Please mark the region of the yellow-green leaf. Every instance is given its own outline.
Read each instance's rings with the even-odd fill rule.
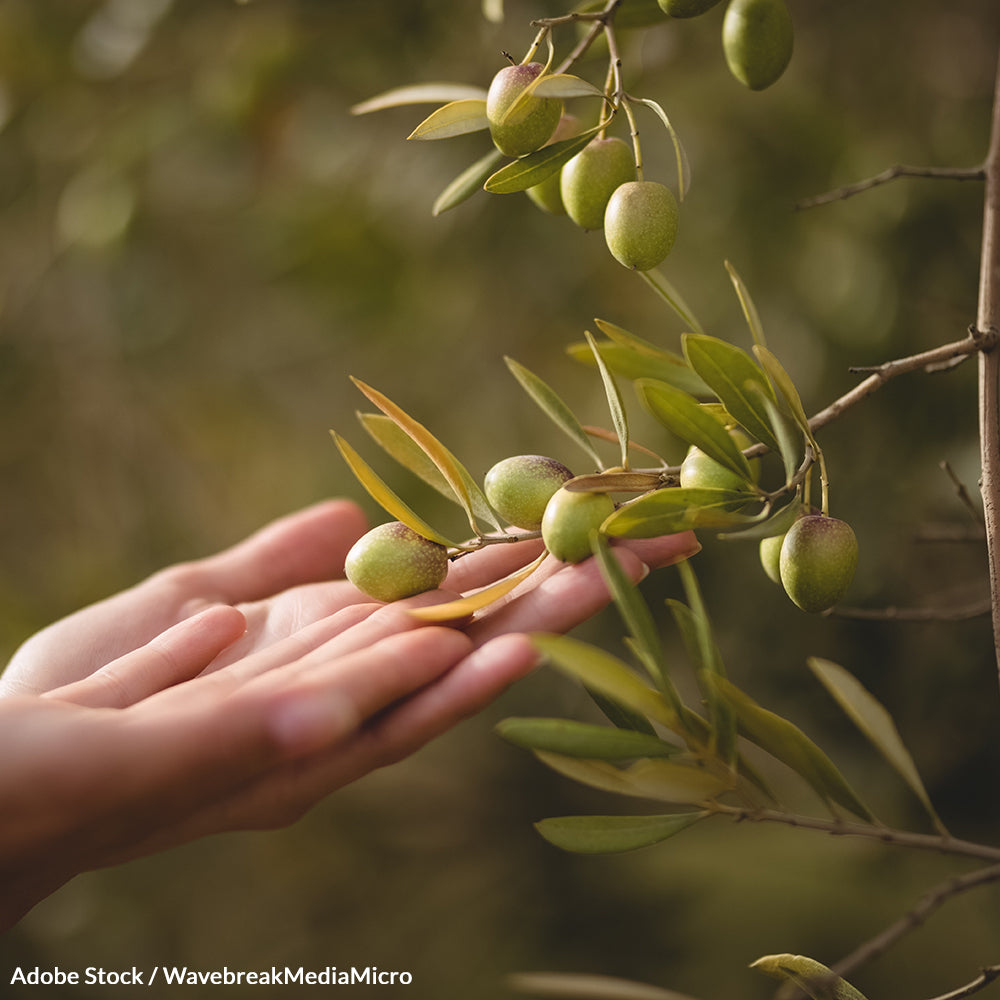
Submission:
[[[671,282],[656,268],[649,271],[639,272],[657,295],[667,303],[688,327],[692,331],[697,334],[703,333],[703,329],[697,318]]]
[[[553,752],[568,756],[604,760],[617,760],[642,757],[668,757],[680,751],[678,747],[647,733],[559,718],[512,717],[504,720],[496,726],[497,733],[508,742],[523,748]]]
[[[926,810],[940,833],[944,836],[949,835],[932,804],[912,757],[904,744],[894,721],[883,705],[852,675],[841,666],[828,660],[814,657],[808,660],[809,667],[853,722],[872,743],[909,786]]]
[[[663,351],[657,355],[644,352],[631,345],[602,340],[597,346],[601,356],[609,368],[617,374],[628,379],[652,378],[677,387],[694,395],[704,395],[709,391],[703,381],[688,365],[684,358]],[[592,367],[596,364],[589,343],[582,341],[569,344],[566,348],[567,354],[575,360]]]
[[[539,557],[527,566],[496,583],[459,599],[441,604],[410,610],[410,615],[428,623],[439,623],[463,620],[504,597],[530,576],[541,564],[547,553],[543,553]]]
[[[866,1000],[863,994],[827,967],[813,959],[801,955],[785,954],[777,954],[763,957],[752,963],[750,967],[773,977],[795,985],[814,1000]]]
[[[763,329],[759,314],[747,287],[733,265],[727,260],[725,265],[737,294],[754,343],[758,346],[764,346],[766,343]]]
[[[872,821],[872,815],[856,795],[828,756],[794,724],[773,712],[765,709],[725,678],[712,674],[708,680],[735,711],[741,729],[750,740],[800,775],[827,804],[834,802],[867,820]]]
[[[465,510],[474,533],[479,533],[468,488],[466,482],[469,477],[463,470],[455,458],[429,430],[409,415],[382,393],[352,376],[352,381],[371,402],[401,427],[419,446],[428,456],[444,477]]]
[[[486,114],[486,100],[482,98],[469,98],[451,102],[437,109],[419,124],[407,138],[414,140],[429,140],[446,138],[487,129],[489,124]]]
[[[558,74],[548,74],[540,78],[534,88],[534,95],[538,97],[561,99],[589,96],[604,97],[604,93],[588,81],[572,74],[562,73]]]
[[[490,176],[484,183],[484,189],[491,194],[509,194],[523,191],[545,180],[587,145],[598,129],[592,128],[584,132],[570,138],[551,143],[508,164]]]
[[[565,434],[585,451],[598,469],[604,468],[602,462],[594,449],[588,436],[580,423],[570,409],[563,401],[543,380],[512,358],[506,357],[505,361],[508,368],[522,387],[542,410]]]
[[[432,215],[437,216],[448,210],[457,206],[482,189],[484,182],[494,171],[497,165],[503,158],[501,153],[494,149],[469,167],[448,184],[435,201],[432,210]]]
[[[461,100],[474,99],[485,100],[486,92],[483,88],[465,84],[441,82],[430,82],[420,84],[408,85],[392,89],[353,105],[350,110],[353,115],[361,115],[393,107],[425,103],[443,104]]]
[[[601,376],[613,423],[620,447],[621,461],[621,467],[627,470],[629,466],[629,430],[627,414],[618,386],[599,352],[596,342],[591,334],[587,332],[586,337]]]
[[[509,984],[514,991],[549,1000],[693,1000],[688,996],[654,986],[610,976],[591,974],[578,974],[549,972],[518,973],[509,977]]]
[[[450,548],[457,544],[443,536],[430,526],[401,499],[391,489],[360,456],[347,441],[335,432],[330,432],[341,454],[356,477],[369,493],[391,516],[407,525],[422,536]]]
[[[715,529],[736,528],[756,519],[737,512],[754,498],[749,492],[706,488],[669,487],[652,492],[620,506],[601,526],[601,531],[612,537],[635,538],[649,538],[696,528]]]
[[[656,101],[649,99],[639,99],[635,102],[651,109],[658,117],[666,129],[675,149],[679,199],[683,200],[690,186],[690,169],[687,154],[676,131],[662,107]]]
[[[617,853],[634,850],[657,844],[678,834],[706,816],[706,812],[690,812],[655,815],[567,816],[544,819],[535,824],[535,828],[545,840],[561,849],[577,853],[592,854]]]
[[[813,436],[805,410],[798,392],[790,376],[774,354],[767,348],[762,345],[755,345],[754,353],[762,367],[786,402],[794,420],[808,440],[813,441]]]
[[[609,653],[574,638],[544,633],[535,633],[530,637],[536,648],[554,667],[578,680],[588,688],[605,696],[646,718],[654,720],[676,732],[683,732],[677,714],[660,693],[649,687],[627,666]]]

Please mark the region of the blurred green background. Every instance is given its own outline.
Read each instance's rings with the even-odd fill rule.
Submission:
[[[588,423],[609,422],[597,376],[565,359],[564,347],[600,316],[673,350],[683,329],[639,279],[612,261],[599,237],[542,214],[524,196],[479,197],[436,219],[429,210],[440,189],[487,148],[482,134],[439,143],[405,143],[423,107],[352,118],[350,105],[399,84],[444,79],[487,85],[507,49],[519,59],[532,40],[531,17],[565,10],[559,3],[508,0],[505,24],[487,23],[474,0],[396,3],[373,0],[106,0],[5,0],[0,6],[0,442],[3,488],[0,645],[6,655],[44,624],[176,560],[211,553],[278,515],[331,494],[363,498],[327,436],[332,427],[363,447],[349,373],[375,385],[432,428],[477,475],[508,453],[543,451],[587,471],[510,378],[501,357],[511,355],[550,381]],[[542,671],[417,756],[339,793],[287,832],[225,836],[73,881],[0,941],[0,966],[365,967],[411,970],[410,997],[505,997],[504,975],[529,968],[597,972],[651,981],[701,997],[769,997],[774,987],[745,967],[765,952],[801,952],[832,963],[915,902],[922,891],[961,865],[788,830],[709,825],[654,850],[606,859],[568,857],[543,843],[530,827],[541,816],[635,808],[565,782],[491,734],[505,714],[591,714],[579,691]],[[847,370],[961,338],[975,315],[982,186],[909,180],[831,207],[796,213],[795,201],[900,163],[974,166],[985,152],[1000,24],[995,0],[792,3],[797,53],[775,88],[752,95],[728,76],[718,42],[722,11],[623,37],[627,87],[661,102],[686,144],[694,178],[667,273],[712,333],[750,346],[722,261],[730,259],[750,286],[773,348],[814,412],[858,381]],[[944,816],[959,836],[994,840],[1000,816],[996,670],[987,619],[924,626],[805,618],[762,576],[753,546],[706,541],[696,563],[732,678],[821,741],[889,824],[923,826],[921,812],[843,720],[803,666],[811,653],[844,662],[892,709]],[[928,539],[973,525],[939,463],[947,461],[975,496],[978,473],[974,365],[899,380],[823,433],[833,472],[833,512],[856,525],[863,557],[850,602],[868,607],[965,604],[987,593],[980,545]],[[1000,959],[1000,911],[995,890],[958,901],[855,979],[870,997],[920,998],[947,991]],[[674,184],[673,151],[653,116],[641,120],[647,177]],[[382,461],[380,471],[441,525],[458,517]],[[579,633],[617,649],[619,626],[610,611]],[[633,409],[638,436],[680,460],[681,451]],[[654,605],[678,589],[670,570],[646,582]],[[572,26],[556,36],[561,55],[575,42]]]

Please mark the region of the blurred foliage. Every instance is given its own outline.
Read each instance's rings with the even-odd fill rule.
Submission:
[[[361,494],[330,443],[327,428],[351,431],[359,402],[348,373],[379,387],[434,430],[476,475],[506,454],[538,450],[577,463],[502,366],[505,353],[538,371],[591,423],[608,421],[599,379],[562,353],[599,316],[676,351],[681,329],[641,282],[612,261],[599,237],[542,214],[523,196],[481,196],[434,220],[429,209],[442,187],[482,152],[481,137],[406,145],[421,108],[352,119],[349,106],[394,85],[440,78],[486,85],[508,51],[528,48],[531,16],[563,12],[562,4],[508,0],[506,23],[488,24],[475,2],[105,0],[6,0],[0,7],[0,455],[4,479],[0,588],[4,652],[47,622],[175,560],[210,553],[274,516],[332,493]],[[522,968],[560,968],[640,978],[703,996],[768,995],[745,964],[766,951],[804,952],[830,963],[898,914],[944,872],[941,862],[784,830],[699,828],[660,848],[609,860],[564,856],[540,840],[529,825],[542,816],[602,809],[605,798],[556,777],[491,735],[491,721],[508,714],[588,715],[577,691],[544,673],[510,691],[501,704],[410,760],[338,794],[290,831],[216,839],[75,881],[40,906],[0,943],[2,965],[236,967],[370,965],[414,971],[411,997],[503,996],[502,975]],[[732,259],[751,290],[774,348],[813,412],[856,383],[847,366],[871,364],[962,336],[975,314],[981,187],[907,180],[836,206],[796,213],[794,201],[900,163],[970,166],[983,157],[1000,27],[995,0],[886,0],[878,5],[792,2],[797,50],[785,78],[764,94],[749,94],[727,74],[719,43],[720,11],[623,39],[628,88],[661,101],[685,142],[694,176],[667,273],[714,335],[749,343],[722,261]],[[987,620],[944,626],[808,620],[762,578],[753,548],[709,541],[697,567],[734,680],[814,734],[883,814],[920,824],[920,810],[866,749],[804,667],[810,653],[844,662],[893,712],[944,817],[959,835],[988,837],[997,825],[996,674]],[[852,599],[863,605],[961,604],[987,592],[980,546],[927,539],[929,528],[970,524],[940,461],[947,460],[974,494],[978,468],[973,364],[946,373],[901,379],[823,433],[833,476],[833,511],[856,526],[863,556]],[[855,981],[868,995],[917,997],[951,988],[997,957],[998,914],[979,896],[964,900]],[[673,183],[673,150],[651,120],[643,137],[648,176]],[[620,630],[612,613],[580,632],[613,645]],[[678,592],[670,570],[646,584],[653,603]],[[438,501],[403,478],[390,484],[430,511]],[[635,437],[660,433],[636,418]]]

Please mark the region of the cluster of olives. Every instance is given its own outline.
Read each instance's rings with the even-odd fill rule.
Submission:
[[[549,178],[527,191],[534,202],[552,214],[566,214],[584,230],[603,230],[610,253],[621,263],[632,270],[647,271],[661,263],[671,251],[677,234],[678,206],[671,189],[658,182],[638,179],[632,147],[617,137],[597,137]],[[492,139],[500,152],[518,158],[577,132],[576,118],[564,114],[561,100],[532,94],[531,87],[545,68],[534,62],[504,67],[495,76],[487,93],[486,112]]]
[[[722,41],[725,58],[731,72],[739,81],[752,90],[761,90],[773,84],[783,73],[791,58],[793,47],[793,25],[785,0],[730,0],[723,20]],[[686,18],[701,15],[718,4],[721,0],[658,0],[660,8],[671,17]]]
[[[806,612],[820,613],[830,609],[842,599],[853,578],[858,560],[858,544],[854,531],[846,522],[827,515],[810,513],[799,517],[785,534],[764,538],[760,544],[760,559],[766,573],[774,582],[782,585],[792,602]]]
[[[591,554],[591,535],[616,508],[608,494],[567,490],[563,485],[574,476],[565,465],[551,458],[537,455],[520,455],[504,459],[490,469],[484,480],[484,494],[496,513],[513,527],[539,532],[547,549],[555,558],[568,563],[580,563]],[[345,564],[346,577],[360,590],[379,601],[390,602],[438,588],[447,576],[449,554],[446,546],[425,537],[401,522],[395,521],[377,526],[361,537],[349,551]]]

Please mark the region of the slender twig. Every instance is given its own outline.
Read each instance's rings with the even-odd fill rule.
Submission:
[[[900,375],[930,368],[948,359],[992,349],[998,337],[992,333],[982,336],[977,333],[971,333],[968,337],[908,357],[892,360],[879,365],[870,375],[853,389],[836,400],[809,420],[810,428],[815,431],[830,423],[851,407],[871,395],[892,379]]]
[[[936,997],[930,1000],[961,1000],[978,992],[1000,977],[1000,964],[983,968],[976,979],[965,985],[947,993]]]
[[[839,187],[826,193],[799,201],[795,206],[799,211],[843,200],[899,178],[916,178],[945,179],[962,181],[969,180],[985,180],[986,170],[983,165],[971,168],[935,167],[920,167],[897,164],[870,178]]]
[[[897,920],[836,964],[832,969],[835,974],[846,978],[851,972],[880,956],[906,935],[916,929],[947,901],[972,889],[1000,881],[1000,863],[957,877],[951,878],[925,893],[914,907]]]
[[[909,607],[903,608],[892,606],[881,608],[837,607],[829,612],[830,617],[875,621],[916,623],[964,621],[991,614],[992,600],[988,597],[961,605],[949,607]]]
[[[974,503],[965,485],[955,472],[949,462],[944,460],[939,463],[940,467],[950,479],[956,490],[956,494],[981,533],[984,526],[983,514]]]
[[[977,859],[1000,864],[1000,848],[937,834],[924,834],[898,830],[878,825],[847,822],[800,815],[772,809],[745,809],[714,802],[705,807],[719,814],[729,816],[738,821],[775,823],[829,834],[835,836],[855,837],[879,841],[885,844]]]
[[[980,486],[984,511],[991,592],[993,599],[993,633],[999,676],[1000,672],[1000,385],[1000,352],[996,348],[996,339],[1000,329],[1000,61],[998,61],[989,147],[985,163],[985,185],[979,290],[976,329],[993,339],[993,347],[979,351],[979,412],[981,463],[982,468]]]

